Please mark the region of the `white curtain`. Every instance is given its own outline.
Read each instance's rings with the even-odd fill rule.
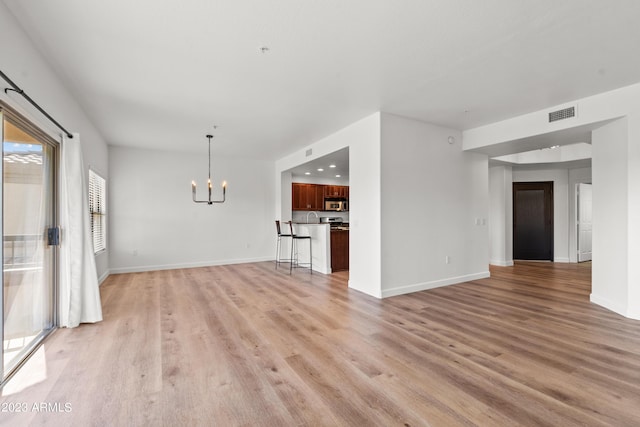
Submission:
[[[75,327],[82,323],[94,323],[102,320],[102,314],[98,280],[92,241],[86,179],[79,134],[73,134],[73,138],[63,137],[60,173],[60,224],[62,229],[60,246],[59,325],[63,327]]]

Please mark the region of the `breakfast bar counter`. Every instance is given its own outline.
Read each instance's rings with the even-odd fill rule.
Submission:
[[[306,235],[311,236],[311,246],[313,257],[313,270],[325,274],[329,274],[332,272],[331,267],[331,244],[330,240],[331,236],[330,231],[331,231],[330,224],[326,223],[293,223],[294,233],[301,235]],[[306,263],[309,259],[309,247],[305,244],[298,244],[299,259],[301,263]]]

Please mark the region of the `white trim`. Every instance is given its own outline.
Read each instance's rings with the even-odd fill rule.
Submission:
[[[111,273],[110,274],[110,270],[106,270],[102,275],[98,277],[99,286],[100,284],[101,286],[103,282],[108,278]]]
[[[627,317],[631,319],[638,320],[640,320],[640,310],[634,310],[628,309],[626,317]]]
[[[509,267],[514,265],[514,264],[513,260],[506,261],[502,260],[490,260],[489,263],[491,265],[505,267]]]
[[[621,304],[617,302],[612,301],[604,297],[591,293],[590,296],[590,301],[595,304],[599,305],[607,309],[623,316],[629,318],[640,320],[640,313],[630,312],[625,304]]]
[[[569,263],[570,261],[570,259],[566,257],[554,257],[554,262],[561,263]]]
[[[332,274],[332,270],[330,268],[328,269],[320,267],[317,267],[314,261],[313,266],[313,271],[318,273],[327,275]],[[306,267],[301,267],[304,268]],[[306,266],[306,263],[305,264]]]
[[[139,272],[143,272],[163,270],[181,269],[214,266],[237,264],[250,263],[268,261],[274,261],[273,256],[269,257],[249,258],[241,259],[221,260],[174,264],[152,265],[117,268],[110,268],[110,274],[130,273]]]
[[[361,293],[378,299],[382,299],[383,298],[381,294],[379,293],[371,294],[363,291],[362,289],[366,289],[366,287],[364,287],[354,284],[357,283],[352,280],[350,278],[348,281],[348,288],[353,289],[353,290]]]
[[[491,277],[489,271],[485,271],[483,272],[477,273],[443,279],[432,281],[397,287],[382,290],[382,298],[390,297],[410,293],[421,291],[454,284],[467,282],[469,281]]]

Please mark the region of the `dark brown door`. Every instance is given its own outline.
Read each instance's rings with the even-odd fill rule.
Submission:
[[[513,258],[523,260],[548,260],[553,261],[553,182],[519,182],[513,184]]]

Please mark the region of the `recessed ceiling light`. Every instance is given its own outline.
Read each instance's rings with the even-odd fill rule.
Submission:
[[[309,175],[312,173],[310,172],[305,172],[305,175]]]
[[[322,168],[318,168],[317,170],[318,172],[322,172],[325,170]]]
[[[337,167],[336,166],[335,164],[332,164],[328,167],[333,168]]]
[[[338,178],[342,176],[338,174],[334,176],[336,177],[337,178]]]

